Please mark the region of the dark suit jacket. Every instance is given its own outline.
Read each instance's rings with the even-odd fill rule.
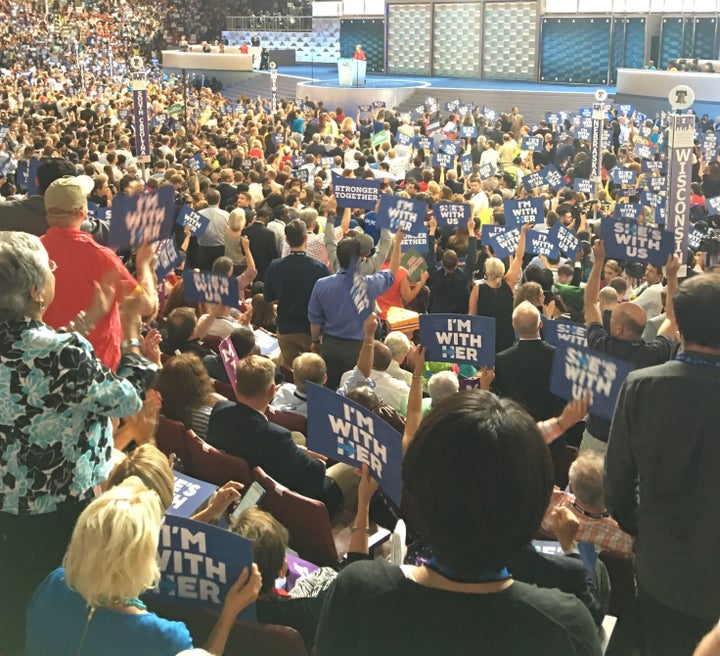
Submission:
[[[512,575],[517,580],[544,588],[556,588],[565,593],[572,594],[585,604],[598,626],[602,623],[604,615],[598,599],[595,586],[592,582],[579,555],[557,556],[540,553],[530,543],[510,560],[508,568]]]
[[[219,449],[245,459],[251,468],[259,466],[270,476],[283,485],[306,496],[318,499],[322,492],[325,475],[325,467],[323,463],[309,456],[296,445],[289,430],[270,422],[259,412],[241,403],[235,403],[228,401],[220,401],[214,407],[210,417],[207,435],[207,442]]]
[[[272,260],[278,258],[277,244],[275,233],[269,229],[261,222],[257,220],[243,230],[242,235],[247,236],[250,242],[250,247],[255,263],[257,271],[256,279],[264,281],[266,272]]]
[[[558,415],[564,407],[564,401],[550,392],[550,378],[555,348],[541,340],[522,340],[496,355],[495,374],[493,386],[501,396],[513,399],[523,405],[536,421],[547,419]]]

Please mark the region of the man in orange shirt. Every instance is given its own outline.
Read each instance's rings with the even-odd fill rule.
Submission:
[[[93,188],[93,179],[87,176],[67,176],[56,180],[47,189],[44,197],[49,229],[41,239],[50,257],[57,265],[55,299],[44,315],[45,322],[55,328],[66,326],[73,320],[75,329],[83,334],[93,346],[99,359],[112,370],[116,369],[120,360],[122,333],[118,305],[128,293],[143,295],[143,300],[139,309],[142,316],[153,314],[157,304],[157,297],[151,268],[154,255],[154,247],[147,243],[138,250],[136,264],[138,281],[131,275],[114,252],[96,243],[90,235],[81,231],[80,227],[87,214],[87,196]],[[97,284],[114,273],[119,277],[118,294],[109,313],[94,325],[85,320],[83,310],[89,306]]]

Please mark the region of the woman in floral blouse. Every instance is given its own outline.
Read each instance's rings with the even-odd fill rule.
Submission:
[[[43,323],[43,314],[52,301],[55,293],[54,267],[38,237],[18,232],[0,232],[0,579],[4,593],[0,597],[0,616],[9,631],[3,631],[1,645],[11,654],[23,644],[25,607],[33,590],[46,575],[60,564],[76,519],[93,496],[93,488],[106,479],[110,471],[113,442],[111,417],[125,417],[140,411],[146,379],[154,373],[154,367],[140,355],[139,320],[134,302],[127,302],[122,312],[123,336],[123,357],[116,374],[102,365],[84,336],[108,310],[116,293],[113,279],[97,286],[93,304],[63,331],[56,331]]]

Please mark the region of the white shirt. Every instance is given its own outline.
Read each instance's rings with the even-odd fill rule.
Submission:
[[[410,389],[407,384],[391,376],[387,371],[381,372],[373,369],[370,374],[370,378],[375,384],[374,390],[379,399],[400,413],[404,415],[407,410],[408,397]],[[352,372],[345,372],[341,378],[341,386],[349,378]]]
[[[661,294],[663,287],[659,282],[654,284],[648,285],[644,283],[631,292],[631,298],[638,293],[639,295],[631,301],[646,310],[648,320],[655,318],[662,312],[662,301]]]

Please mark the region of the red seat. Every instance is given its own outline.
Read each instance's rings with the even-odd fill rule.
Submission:
[[[247,487],[251,486],[253,479],[249,465],[244,459],[221,451],[201,439],[191,430],[186,431],[185,440],[190,462],[190,474],[196,478],[220,486],[232,480],[242,483]]]
[[[190,458],[186,443],[185,435],[186,431],[184,424],[178,421],[161,416],[159,420],[155,436],[156,445],[158,449],[168,456],[175,454],[182,462],[184,471],[190,474]]]
[[[298,552],[299,556],[320,566],[337,567],[339,559],[326,506],[318,500],[311,499],[282,486],[269,476],[259,467],[254,467],[253,472],[254,479],[265,489],[266,493],[260,502],[260,507],[269,512],[289,530],[289,546]]]
[[[269,405],[265,413],[269,421],[285,428],[291,431],[298,431],[307,437],[307,418],[299,414],[278,410]]]
[[[217,380],[213,379],[213,387],[215,392],[223,396],[229,400],[234,402],[237,400],[234,389],[231,384],[227,383]]]
[[[280,372],[282,375],[286,383],[294,383],[294,375],[292,369],[284,364],[280,364],[278,367]]]
[[[224,652],[225,656],[245,656],[249,654],[260,654],[270,656],[307,656],[307,652],[300,634],[294,629],[286,626],[258,623],[253,625],[237,618],[232,628]],[[217,613],[211,610],[188,605],[181,602],[172,602],[165,600],[159,600],[149,597],[147,601],[150,610],[165,619],[183,622],[187,627],[196,644],[201,643],[208,637],[217,619]]]

